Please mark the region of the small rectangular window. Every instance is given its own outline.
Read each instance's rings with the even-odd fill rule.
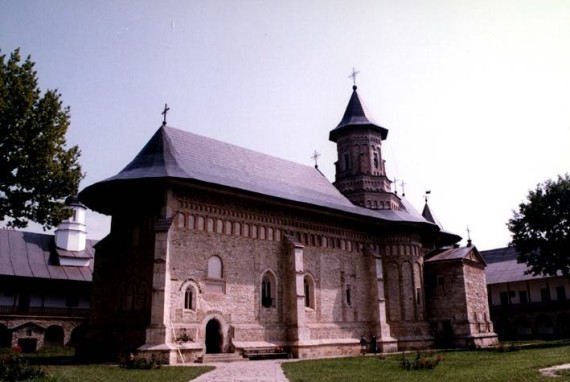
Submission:
[[[519,301],[521,304],[525,304],[528,303],[528,299],[527,292],[525,291],[519,291]]]
[[[73,308],[75,308],[79,306],[79,297],[77,296],[67,296],[66,299],[66,307]]]
[[[567,298],[566,295],[565,287],[563,286],[558,286],[557,289],[557,300],[560,301],[566,301]]]
[[[348,306],[351,306],[352,304],[351,287],[351,285],[347,285],[346,290],[346,301]]]
[[[504,306],[509,305],[509,296],[507,292],[500,292],[500,297],[501,305]]]
[[[551,299],[550,292],[549,288],[541,288],[541,301],[545,302],[549,302]]]

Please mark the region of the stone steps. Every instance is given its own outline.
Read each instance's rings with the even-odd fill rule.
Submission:
[[[195,361],[198,363],[217,363],[224,362],[222,363],[242,361],[247,361],[248,359],[243,357],[241,354],[235,353],[218,353],[216,354],[205,354],[200,357]]]

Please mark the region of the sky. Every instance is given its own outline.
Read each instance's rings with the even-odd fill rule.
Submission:
[[[511,238],[505,223],[537,184],[570,170],[570,0],[389,1],[377,0],[342,1],[200,0],[139,1],[0,0],[0,50],[5,55],[19,47],[23,56],[32,55],[41,89],[58,89],[64,104],[71,108],[71,122],[66,143],[79,146],[84,177],[80,189],[114,175],[128,164],[161,125],[163,105],[169,104],[168,125],[303,164],[312,165],[311,153],[319,151],[319,169],[333,182],[336,145],[328,140],[328,133],[340,122],[352,91],[351,70],[356,68],[358,93],[376,122],[390,131],[382,149],[389,178],[404,181],[406,198],[421,212],[425,191],[430,190],[429,205],[445,229],[467,238],[467,226],[478,250],[507,246]],[[108,233],[110,218],[94,213],[87,214],[88,236],[98,240]]]

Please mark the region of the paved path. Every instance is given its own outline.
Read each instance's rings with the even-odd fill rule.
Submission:
[[[225,363],[214,363],[202,364],[217,367],[213,371],[206,373],[195,379],[191,382],[288,382],[281,368],[282,361],[274,360],[261,360],[257,361],[245,361]]]
[[[559,365],[547,368],[541,369],[540,370],[540,371],[543,376],[554,377],[558,377],[557,371],[565,370],[570,369],[570,364],[562,364],[564,365]]]

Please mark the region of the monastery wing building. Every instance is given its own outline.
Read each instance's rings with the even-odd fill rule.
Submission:
[[[87,340],[82,352],[98,353],[137,351],[167,355],[170,363],[195,361],[211,354],[226,353],[244,356],[283,352],[299,358],[359,354],[361,336],[376,337],[380,352],[431,347],[439,343],[457,346],[485,346],[497,342],[488,313],[484,263],[474,247],[459,248],[455,245],[461,238],[440,228],[426,204],[423,216],[392,190],[381,147],[389,131],[373,122],[364,109],[355,86],[340,124],[330,132],[329,139],[337,144],[336,180],[332,185],[316,167],[302,165],[167,126],[163,124],[135,158],[117,175],[88,187],[80,193],[80,200],[92,210],[112,216],[111,233],[96,246],[92,309]]]

